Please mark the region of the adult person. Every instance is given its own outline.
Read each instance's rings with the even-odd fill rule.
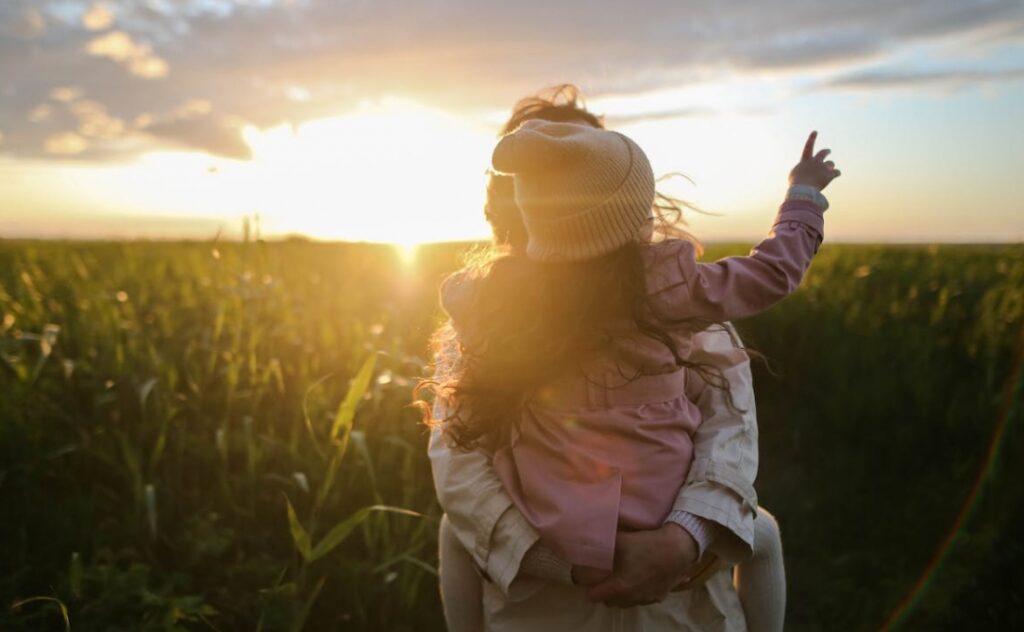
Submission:
[[[485,577],[484,612],[489,629],[551,629],[585,620],[587,629],[744,629],[744,615],[727,564],[708,574],[707,580],[684,591],[669,592],[699,572],[713,556],[730,563],[748,561],[754,548],[756,501],[752,485],[757,465],[756,426],[748,356],[739,346],[732,328],[697,334],[693,361],[717,366],[727,381],[729,394],[712,386],[704,387],[697,401],[705,420],[694,435],[695,462],[666,523],[656,530],[620,533],[616,542],[615,570],[611,577],[592,586],[588,594],[573,584],[567,569],[546,550],[502,487],[486,452],[453,450],[442,439],[438,428],[432,432],[430,452],[439,499],[448,514],[441,532],[442,555],[468,554]],[[519,102],[502,132],[508,132],[532,118],[602,127],[601,120],[580,105],[574,87],[562,86],[551,96],[540,95]],[[492,174],[488,186],[487,217],[493,228],[496,242],[516,253],[525,247],[526,236],[513,198],[510,178]],[[764,511],[757,522],[762,538],[778,543],[777,526]],[[457,610],[476,606],[444,599],[448,618],[466,620]],[[770,578],[768,583],[780,589],[784,605],[784,578]],[[781,608],[777,608],[779,621],[764,629],[781,629]],[[671,200],[659,196],[662,207],[671,209]],[[706,554],[694,564],[695,551]],[[736,408],[726,404],[730,393]],[[778,593],[770,600],[779,605]],[[743,588],[742,572],[737,586]]]

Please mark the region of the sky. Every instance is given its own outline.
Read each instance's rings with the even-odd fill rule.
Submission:
[[[487,237],[482,211],[484,174],[500,125],[518,99],[556,83],[580,86],[591,109],[645,148],[657,173],[683,173],[662,182],[664,189],[707,211],[687,216],[692,230],[704,241],[753,240],[767,231],[807,132],[814,128],[844,174],[828,188],[827,240],[857,242],[1024,241],[1024,1],[816,1],[804,0],[697,2],[677,0],[491,2],[487,0],[0,0],[0,237],[135,238],[208,238],[240,234],[244,218],[258,219],[262,235],[413,243]]]

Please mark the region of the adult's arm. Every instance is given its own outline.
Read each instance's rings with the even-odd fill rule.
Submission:
[[[512,582],[519,573],[522,561],[527,551],[539,542],[539,536],[514,505],[511,498],[505,491],[492,466],[490,455],[481,450],[462,450],[448,446],[439,427],[431,430],[428,450],[439,503],[448,516],[453,533],[473,558],[478,568],[506,594]]]
[[[439,503],[447,515],[453,533],[484,574],[507,594],[510,585],[518,573],[525,553],[539,541],[539,536],[514,505],[493,468],[490,454],[482,449],[466,450],[454,448],[447,443],[439,426],[435,425],[431,430],[428,448],[435,488]],[[437,374],[444,375],[457,357],[453,339],[440,352],[437,359]],[[433,413],[435,419],[444,419],[446,411],[440,398],[435,402]]]
[[[737,563],[751,557],[757,497],[753,486],[758,467],[758,429],[749,356],[743,348],[733,326],[728,324],[716,326],[695,335],[690,360],[717,366],[728,381],[734,408],[729,408],[726,393],[705,383],[694,371],[689,374],[688,395],[700,409],[703,419],[694,436],[694,459],[685,482],[676,499],[669,520],[686,527],[689,522],[688,516],[696,516],[713,524],[709,546],[711,551],[727,562]]]

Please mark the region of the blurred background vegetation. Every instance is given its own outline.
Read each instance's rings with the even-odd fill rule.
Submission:
[[[426,246],[411,263],[389,246],[292,242],[288,243],[0,242],[0,629],[22,630],[79,630],[443,630],[437,594],[435,537],[439,516],[425,453],[426,433],[408,404],[415,379],[427,371],[427,340],[440,318],[436,303],[437,282],[458,266],[467,245]],[[788,630],[813,630],[934,629],[1008,629],[1024,627],[1024,485],[1020,357],[1024,327],[1024,246],[825,246],[800,292],[761,316],[738,323],[747,343],[769,359],[755,368],[761,436],[760,501],[777,515],[782,526],[789,583]],[[711,258],[747,250],[741,246],[710,247]]]

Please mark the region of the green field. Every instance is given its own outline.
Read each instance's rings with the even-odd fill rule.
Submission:
[[[443,628],[437,596],[435,536],[439,516],[425,454],[426,433],[408,404],[413,380],[426,370],[426,339],[437,322],[436,285],[460,261],[458,247],[423,247],[408,266],[388,247],[313,243],[65,243],[0,241],[0,630],[63,630],[65,608],[72,630],[439,630]],[[801,291],[770,312],[738,324],[747,342],[769,360],[755,367],[761,436],[760,501],[777,515],[782,527],[789,583],[788,630],[875,630],[904,603],[896,628],[909,630],[1020,629],[1024,624],[1024,409],[1019,365],[1024,323],[1024,246],[825,246]],[[919,591],[912,590],[960,516],[963,524]],[[406,509],[417,515],[387,510],[359,511],[373,505]],[[981,471],[985,471],[974,502],[966,503]],[[745,250],[715,247],[710,256]]]

